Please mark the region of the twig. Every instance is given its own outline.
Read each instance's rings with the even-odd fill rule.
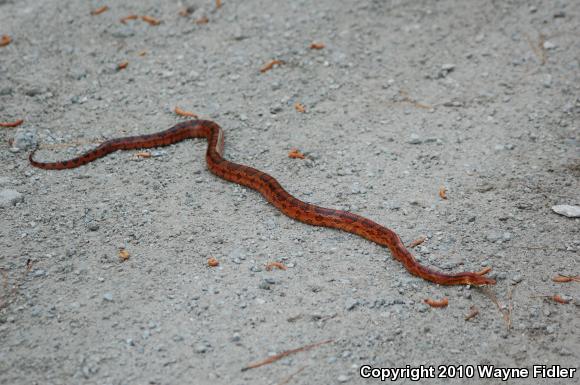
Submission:
[[[508,322],[507,326],[509,332],[510,328],[511,330],[512,320],[513,304],[512,297],[515,286],[511,286],[508,291],[508,314],[507,316]]]
[[[105,5],[93,10],[93,11],[90,12],[90,15],[94,16],[99,15],[109,10],[109,7]]]
[[[490,288],[485,286],[480,288],[491,300],[495,304],[502,315],[508,331],[510,330],[512,325],[511,316],[513,307],[511,301],[512,303],[512,297],[513,289],[511,286],[508,292],[508,299],[509,303],[508,307],[500,303],[496,295],[492,292]]]
[[[544,47],[544,44],[546,36],[542,34],[539,35],[539,40],[537,44],[534,43],[528,34],[525,34],[527,40],[532,50],[536,56],[537,56],[543,66],[545,64],[547,59],[546,55],[546,51]]]
[[[475,273],[478,275],[485,275],[492,271],[492,267],[488,266],[477,272]]]
[[[410,103],[411,104],[415,107],[417,108],[430,110],[434,108],[432,105],[430,105],[418,102],[414,99],[409,96],[408,92],[404,90],[400,90],[399,93],[402,97],[402,102]]]
[[[530,250],[550,250],[554,251],[571,252],[576,252],[576,250],[570,250],[562,248],[551,247],[547,246],[512,246],[516,248],[520,248]]]
[[[295,372],[291,374],[285,378],[280,382],[276,385],[285,385],[289,383],[292,378],[303,371],[306,367],[307,366],[304,366],[300,368]]]
[[[0,272],[2,276],[2,282],[3,292],[9,293],[8,292],[8,275],[6,271],[2,268],[0,268]],[[7,294],[5,300],[0,297],[0,309],[4,308],[8,303],[8,301],[9,295]]]
[[[157,19],[150,16],[144,15],[145,16],[141,16],[141,19],[150,25],[155,26],[161,24],[161,21]]]
[[[276,65],[278,65],[279,66],[284,64],[284,61],[275,59],[276,60],[272,60],[265,64],[260,70],[261,73],[264,73],[270,70]]]
[[[241,371],[245,371],[275,362],[285,357],[299,352],[306,351],[310,350],[321,345],[330,343],[335,341],[333,340],[327,340],[304,346],[299,348],[288,350],[254,363],[247,366],[241,369]]]
[[[120,19],[120,22],[124,24],[129,20],[136,20],[140,17],[139,16],[135,14],[131,14],[131,15],[126,16]]]

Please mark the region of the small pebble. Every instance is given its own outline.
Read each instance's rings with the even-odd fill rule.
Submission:
[[[556,206],[552,206],[552,210],[558,214],[568,217],[572,218],[576,218],[580,217],[580,206],[564,205],[554,205]]]
[[[88,230],[92,231],[96,231],[100,228],[99,227],[98,223],[92,222],[87,225]]]
[[[37,87],[33,87],[25,91],[25,95],[31,97],[33,97],[39,95],[43,93],[43,90]]]
[[[113,300],[113,294],[109,292],[108,292],[104,294],[103,293],[103,298],[105,301],[112,302]]]
[[[24,201],[24,197],[22,194],[15,190],[10,189],[0,190],[0,207],[6,208],[9,207],[14,206],[18,203],[20,203]]]
[[[408,142],[410,144],[420,144],[423,142],[417,134],[411,134],[410,138]]]
[[[19,128],[15,133],[12,145],[13,149],[24,150],[29,150],[37,146],[36,136],[35,132],[28,130],[30,129]]]
[[[523,277],[522,275],[518,273],[519,274],[515,274],[511,279],[514,284],[520,283],[523,279]]]
[[[544,76],[543,82],[543,86],[546,88],[550,88],[552,85],[552,76],[548,74]]]
[[[345,304],[345,308],[347,311],[351,311],[352,310],[359,305],[359,301],[353,298],[351,298],[347,300]]]
[[[339,383],[344,383],[348,381],[349,381],[350,377],[346,375],[340,375],[340,377],[339,375],[337,379]]]
[[[556,18],[562,18],[566,17],[566,15],[565,11],[560,10],[555,13],[554,13],[553,17]]]
[[[500,233],[496,231],[490,231],[486,236],[486,240],[490,242],[495,242],[499,241],[503,239],[503,235]]]
[[[165,156],[168,154],[167,151],[163,150],[153,150],[152,152],[151,150],[151,155],[153,158],[157,158]]]
[[[441,69],[445,71],[450,72],[455,69],[455,64],[446,63],[448,64],[443,64],[441,67]]]
[[[42,277],[47,275],[46,271],[41,269],[36,269],[33,274],[36,277]]]

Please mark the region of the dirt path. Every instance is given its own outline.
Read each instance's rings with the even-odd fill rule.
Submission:
[[[0,49],[0,123],[25,119],[18,128],[0,128],[0,384],[338,384],[381,383],[358,375],[361,365],[390,368],[425,365],[483,365],[532,369],[533,364],[577,368],[580,357],[580,283],[553,283],[556,274],[580,275],[580,219],[563,217],[551,211],[554,204],[580,205],[579,121],[580,103],[580,2],[386,1],[225,1],[219,10],[213,1],[191,1],[192,13],[181,17],[179,1],[103,2],[0,0],[0,36],[9,35],[12,41]],[[216,178],[205,169],[205,141],[189,141],[153,151],[151,157],[137,157],[134,152],[116,153],[78,169],[52,172],[30,168],[26,155],[38,143],[37,159],[52,160],[74,156],[109,138],[160,131],[184,119],[173,112],[176,106],[219,123],[226,131],[226,158],[272,173],[289,192],[311,203],[353,211],[396,230],[406,243],[425,235],[428,239],[413,250],[423,263],[448,271],[475,271],[491,266],[498,283],[490,292],[466,287],[441,287],[410,276],[387,250],[355,236],[301,224],[283,216],[252,191]],[[274,354],[331,339],[335,341],[289,356],[243,373],[240,369]],[[447,308],[430,308],[423,300],[449,298]],[[476,374],[460,383],[495,384],[502,380],[483,380]],[[119,21],[132,14],[159,19],[160,25],[141,19]],[[266,270],[266,263],[280,261],[288,270]],[[259,70],[273,59],[284,62],[263,73]],[[579,374],[573,379],[556,379],[541,383],[573,384]],[[546,297],[558,294],[571,303],[562,305]],[[307,159],[287,157],[295,146]],[[90,13],[104,4],[110,8],[97,16]],[[216,268],[206,266],[212,256],[221,263]],[[118,256],[121,247],[130,255],[125,262]],[[473,306],[480,314],[465,321]],[[324,43],[323,49],[310,49],[311,43]],[[445,383],[440,378],[420,383]]]

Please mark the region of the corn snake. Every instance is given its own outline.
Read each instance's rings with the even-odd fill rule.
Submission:
[[[43,169],[56,170],[75,168],[93,161],[115,151],[165,146],[192,138],[206,138],[208,142],[206,157],[208,167],[211,172],[224,179],[250,188],[262,194],[266,200],[287,216],[310,225],[334,228],[355,234],[381,245],[389,248],[394,258],[401,262],[410,273],[423,279],[443,285],[488,285],[495,284],[494,280],[480,273],[468,272],[449,274],[437,271],[419,263],[407,249],[395,232],[364,217],[345,211],[325,208],[304,202],[289,194],[272,176],[251,167],[231,162],[223,158],[224,140],[223,130],[215,122],[204,120],[193,120],[180,123],[164,131],[152,134],[107,140],[97,147],[76,158],[54,162],[39,162],[34,160],[34,150],[28,158],[32,166]]]

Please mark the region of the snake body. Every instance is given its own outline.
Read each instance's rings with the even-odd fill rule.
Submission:
[[[485,277],[482,273],[467,272],[452,274],[442,273],[420,264],[406,248],[397,234],[393,231],[366,218],[349,212],[321,207],[301,201],[285,191],[275,178],[257,169],[231,162],[223,158],[224,138],[223,130],[215,122],[204,120],[193,120],[180,123],[162,132],[146,135],[119,138],[106,141],[96,148],[76,158],[54,162],[39,162],[34,160],[34,150],[28,158],[32,166],[43,169],[56,170],[75,168],[93,161],[115,151],[148,148],[165,146],[192,138],[207,138],[208,142],[206,157],[208,167],[211,172],[224,179],[250,188],[262,194],[265,199],[287,216],[311,225],[335,228],[358,235],[385,247],[389,248],[394,258],[401,262],[410,273],[429,281],[444,285],[479,285],[496,284],[493,279]]]

